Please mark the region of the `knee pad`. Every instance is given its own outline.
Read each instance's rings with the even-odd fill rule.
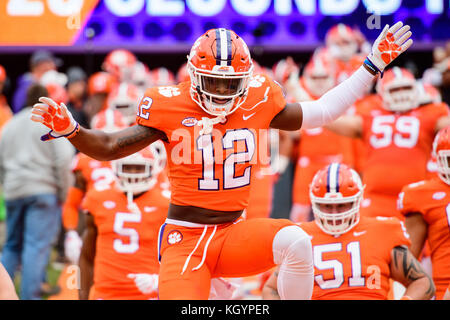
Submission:
[[[296,225],[292,225],[281,228],[276,234],[272,243],[274,263],[278,265],[281,264],[292,264],[305,262],[309,263],[312,262],[312,252],[311,237],[300,227]]]

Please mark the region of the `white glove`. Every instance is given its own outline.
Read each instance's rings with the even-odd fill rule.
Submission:
[[[32,121],[39,122],[51,129],[49,133],[41,137],[41,140],[44,141],[62,137],[73,138],[79,130],[79,124],[74,119],[70,112],[67,108],[64,103],[59,104],[47,97],[42,97],[38,99],[42,103],[37,103],[33,106],[31,118]]]
[[[209,300],[228,300],[232,299],[234,293],[238,288],[239,286],[229,281],[222,278],[215,278],[211,279],[211,287],[210,291]]]
[[[80,254],[82,245],[82,241],[77,232],[73,230],[66,232],[64,244],[65,255],[68,260],[73,264],[77,264],[79,259]]]
[[[396,24],[389,28],[389,25],[386,25],[381,33],[372,46],[372,51],[367,58],[378,70],[374,71],[383,72],[387,65],[388,65],[396,58],[413,44],[413,40],[409,38],[411,37],[412,33],[409,25],[402,26],[404,24],[400,21],[396,23]]]
[[[135,274],[131,273],[127,275],[127,277],[134,280],[136,287],[144,294],[149,294],[155,291],[157,291],[158,287],[158,275],[156,274],[151,274],[141,273]]]

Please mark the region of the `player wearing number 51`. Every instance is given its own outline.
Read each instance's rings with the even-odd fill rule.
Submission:
[[[310,196],[314,217],[314,221],[299,224],[311,237],[315,270],[313,300],[383,300],[388,298],[389,286],[389,277],[401,283],[407,288],[401,300],[431,299],[435,292],[433,281],[423,270],[420,264],[408,249],[410,241],[403,222],[393,217],[360,217],[359,210],[364,188],[359,175],[345,164],[333,163],[316,172],[310,187]],[[279,299],[277,286],[278,270],[275,270],[265,284],[263,291],[263,299]]]
[[[366,185],[365,194],[361,209],[361,216],[394,216],[402,220],[405,218],[396,210],[397,197],[403,186],[426,178],[428,174],[427,169],[427,163],[431,154],[433,138],[440,129],[450,124],[449,109],[445,103],[432,103],[419,106],[417,82],[413,75],[406,69],[395,67],[386,71],[383,78],[379,79],[376,85],[377,94],[369,96],[357,102],[355,106],[356,111],[355,115],[345,115],[325,127],[336,133],[351,137],[362,139],[367,151],[365,164],[362,170],[363,183]]]
[[[310,241],[302,229],[286,219],[252,219],[244,221],[239,219],[248,203],[253,163],[258,163],[258,131],[270,128],[289,130],[318,127],[337,119],[368,89],[377,74],[382,73],[387,65],[412,44],[410,27],[399,22],[391,27],[386,26],[374,44],[371,52],[361,67],[350,77],[315,101],[287,104],[281,87],[266,75],[253,75],[253,65],[249,50],[243,39],[230,30],[222,28],[209,30],[194,42],[186,63],[191,80],[175,86],[149,88],[138,106],[137,125],[115,133],[107,133],[82,128],[76,123],[63,105],[58,105],[46,97],[34,106],[32,120],[43,123],[52,130],[42,140],[65,137],[81,151],[96,159],[109,160],[127,156],[160,139],[164,141],[168,157],[169,175],[172,193],[166,224],[161,228],[160,243],[161,269],[159,281],[159,299],[208,299],[211,277],[238,277],[261,273],[279,264],[283,265],[280,283],[282,299],[309,299],[312,291],[313,273]]]

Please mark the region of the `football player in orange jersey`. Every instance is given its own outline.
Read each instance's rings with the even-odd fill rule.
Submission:
[[[81,248],[82,243],[77,231],[79,223],[79,209],[83,199],[89,189],[95,189],[99,191],[106,189],[114,182],[114,175],[109,161],[97,161],[82,153],[77,153],[71,166],[74,177],[74,182],[73,186],[69,188],[66,199],[62,209],[62,221],[66,232],[64,245],[66,258],[73,264],[77,263]],[[111,109],[107,109],[95,115],[91,122],[91,127],[99,130],[103,130],[107,132],[113,132],[125,127],[120,112]]]
[[[395,67],[385,72],[384,76],[377,84],[377,90],[378,94],[369,96],[359,102],[356,107],[357,113],[353,115],[346,115],[326,127],[339,134],[362,139],[367,149],[365,164],[362,170],[363,181],[366,186],[365,197],[361,210],[361,215],[372,216],[395,216],[400,219],[405,219],[396,209],[397,196],[403,186],[426,178],[427,172],[427,163],[431,153],[433,139],[437,131],[450,123],[448,106],[444,104],[429,104],[419,107],[417,103],[416,81],[413,75],[405,69]]]
[[[153,150],[153,145],[134,154],[121,159],[112,161],[112,167],[117,180],[115,184],[104,190],[91,189],[87,194],[82,204],[86,212],[86,230],[83,237],[83,245],[80,258],[80,269],[81,287],[79,293],[80,299],[111,300],[117,299],[128,300],[157,299],[157,288],[159,268],[158,257],[158,229],[164,221],[169,204],[170,192],[159,187],[157,176],[162,170],[157,152]]]
[[[364,54],[358,53],[360,46],[365,47],[358,42],[364,39],[360,39],[362,34],[359,31],[355,30],[344,24],[340,23],[330,28],[325,36],[325,41],[326,45],[324,49],[319,49],[315,54],[329,61],[329,63],[334,65],[336,69],[336,80],[338,84],[348,78],[351,74],[359,68],[360,64],[364,61],[366,53]]]
[[[93,118],[93,117],[102,110],[107,109],[107,99],[109,94],[117,85],[115,78],[106,72],[97,72],[89,77],[88,84],[88,98],[84,107],[88,116],[90,122]]]
[[[358,173],[344,164],[332,163],[317,172],[311,184],[310,194],[315,220],[299,224],[311,237],[315,270],[313,300],[383,300],[388,298],[390,277],[404,284],[407,288],[402,299],[431,299],[435,292],[433,281],[426,274],[407,247],[410,243],[408,234],[402,222],[396,218],[378,217],[360,217],[359,210],[364,188]],[[280,275],[276,270],[266,283],[263,292],[263,299],[279,299],[277,285]],[[383,233],[390,236],[383,237]]]
[[[450,208],[449,204],[450,200],[450,127],[446,127],[437,133],[433,146],[434,152],[436,156],[438,165],[438,176],[427,180],[416,182],[404,187],[399,195],[398,207],[400,212],[406,217],[405,224],[409,234],[411,235],[411,252],[417,257],[419,257],[427,240],[430,248],[433,279],[436,285],[436,298],[441,300],[450,282],[450,265],[449,261],[450,253]]]
[[[352,166],[353,162],[353,151],[352,140],[346,137],[340,136],[326,129],[318,128],[301,130],[300,133],[298,148],[298,158],[296,164],[292,196],[293,202],[290,219],[295,222],[303,222],[311,220],[310,217],[311,206],[309,198],[309,186],[315,173],[325,165],[334,162],[342,162]],[[290,76],[288,82],[291,83],[287,87],[291,96],[295,96],[298,101],[303,101],[316,100],[336,85],[336,70],[327,61],[320,57],[316,56],[311,59],[305,67],[301,78]]]
[[[126,82],[131,82],[132,80],[136,65],[138,61],[135,55],[131,51],[124,49],[115,49],[108,53],[104,60],[102,65],[102,69],[113,77],[117,83]]]
[[[222,28],[209,30],[195,41],[188,57],[188,68],[191,80],[175,86],[149,88],[138,106],[137,125],[115,133],[110,133],[82,128],[74,121],[66,107],[44,97],[33,108],[31,119],[46,125],[52,130],[42,137],[43,141],[64,136],[81,151],[99,160],[112,160],[132,154],[159,139],[164,140],[168,158],[171,198],[167,220],[161,229],[160,248],[161,264],[159,282],[159,298],[164,299],[207,299],[212,277],[240,277],[260,273],[279,264],[284,275],[280,283],[283,299],[309,299],[312,291],[313,275],[310,241],[303,230],[287,219],[271,219],[267,218],[238,220],[248,203],[252,165],[256,160],[259,147],[257,140],[259,130],[275,129],[294,130],[321,126],[334,120],[346,111],[371,84],[374,77],[412,44],[410,27],[399,22],[391,27],[387,25],[375,42],[371,53],[361,67],[348,79],[315,101],[286,103],[281,87],[265,75],[252,75],[253,67],[248,47],[242,39],[232,31]]]

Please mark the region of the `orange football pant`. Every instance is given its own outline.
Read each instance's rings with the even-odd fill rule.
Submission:
[[[214,225],[208,225],[192,224],[181,221],[167,220],[160,229],[159,244],[160,259],[159,298],[163,300],[170,299],[182,300],[187,299],[208,299],[210,291],[210,282],[212,277],[243,277],[261,273],[275,266],[273,255],[272,242],[277,232],[282,228],[294,224],[290,220],[284,219],[257,218],[248,220],[239,219],[233,223]]]

